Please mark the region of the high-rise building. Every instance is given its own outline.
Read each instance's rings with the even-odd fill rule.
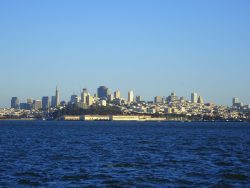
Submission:
[[[29,97],[31,98],[27,98],[27,102],[26,105],[27,103],[26,108],[28,110],[32,110],[34,107],[33,100],[34,102],[33,98]],[[23,104],[22,106],[24,106]]]
[[[55,108],[56,106],[56,96],[52,96],[51,99],[51,107]]]
[[[159,104],[160,103],[164,102],[162,100],[164,99],[160,96],[157,96],[154,98],[154,102]]]
[[[121,94],[119,90],[118,90],[114,92],[114,98],[116,99],[120,99],[121,98]]]
[[[142,102],[142,97],[140,96],[136,96],[136,102],[138,103]]]
[[[35,100],[33,101],[34,109],[36,109],[37,110],[42,109],[42,101],[40,100]]]
[[[93,102],[93,97],[90,95],[89,94],[86,98],[86,103],[88,106],[92,106]]]
[[[240,103],[240,99],[236,97],[234,97],[232,101],[233,106],[235,106]]]
[[[173,92],[169,95],[171,96],[169,96],[164,100],[164,104],[166,101],[170,103],[171,102],[172,103],[173,102],[177,102],[179,100],[178,95],[177,97],[175,92]]]
[[[105,86],[100,86],[97,90],[97,92],[98,98],[103,99],[107,99],[109,94],[110,94],[110,90]]]
[[[191,102],[193,103],[197,103],[198,101],[198,94],[196,93],[191,93]]]
[[[134,102],[134,94],[132,90],[131,89],[128,93],[128,102],[130,103]]]
[[[60,94],[58,88],[59,87],[56,87],[55,100],[55,105],[57,108],[60,104]]]
[[[109,94],[108,96],[108,100],[109,102],[113,101],[114,98],[112,94]]]
[[[42,96],[42,109],[45,110],[49,108],[50,108],[50,98],[48,96],[44,96],[43,98]]]
[[[20,105],[18,97],[12,97],[11,102],[11,108],[17,109],[21,106]]]
[[[202,97],[200,96],[199,95],[197,103],[198,102],[200,104],[204,104],[204,101]]]
[[[243,104],[240,100],[239,98],[234,97],[232,101],[233,105],[232,103],[233,107],[235,107],[239,108],[243,106]]]
[[[88,103],[86,102],[87,98],[87,97],[89,94],[86,88],[84,88],[81,94],[81,102],[84,104]]]
[[[72,96],[71,94],[70,102],[71,104],[75,104],[79,102],[78,96],[74,94]]]

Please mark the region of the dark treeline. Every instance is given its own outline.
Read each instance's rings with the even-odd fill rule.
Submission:
[[[58,118],[64,115],[121,115],[122,113],[121,109],[119,107],[113,106],[91,106],[91,107],[86,109],[80,108],[75,105],[70,105],[65,108],[55,111],[53,115],[54,118]]]

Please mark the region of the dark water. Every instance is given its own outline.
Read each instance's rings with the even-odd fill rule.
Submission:
[[[0,187],[28,187],[32,186],[49,187],[148,187],[245,187],[250,187],[250,124],[244,123],[175,123],[109,122],[34,122],[0,121]]]

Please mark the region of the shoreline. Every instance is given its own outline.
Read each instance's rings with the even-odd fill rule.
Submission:
[[[207,120],[201,121],[190,121],[172,120],[166,120],[162,121],[156,120],[138,120],[140,121],[134,120],[50,120],[32,119],[0,119],[0,121],[31,121],[53,122],[148,122],[146,123],[155,122],[168,122],[189,123],[220,123],[218,122],[225,123],[250,123],[250,121],[234,120],[235,121],[229,120],[217,120],[205,121]]]

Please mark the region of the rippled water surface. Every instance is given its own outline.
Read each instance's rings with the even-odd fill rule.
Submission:
[[[250,187],[250,124],[244,123],[179,123],[119,122],[72,122],[0,121],[0,187],[28,187],[32,186],[49,187],[135,187],[223,187]]]

